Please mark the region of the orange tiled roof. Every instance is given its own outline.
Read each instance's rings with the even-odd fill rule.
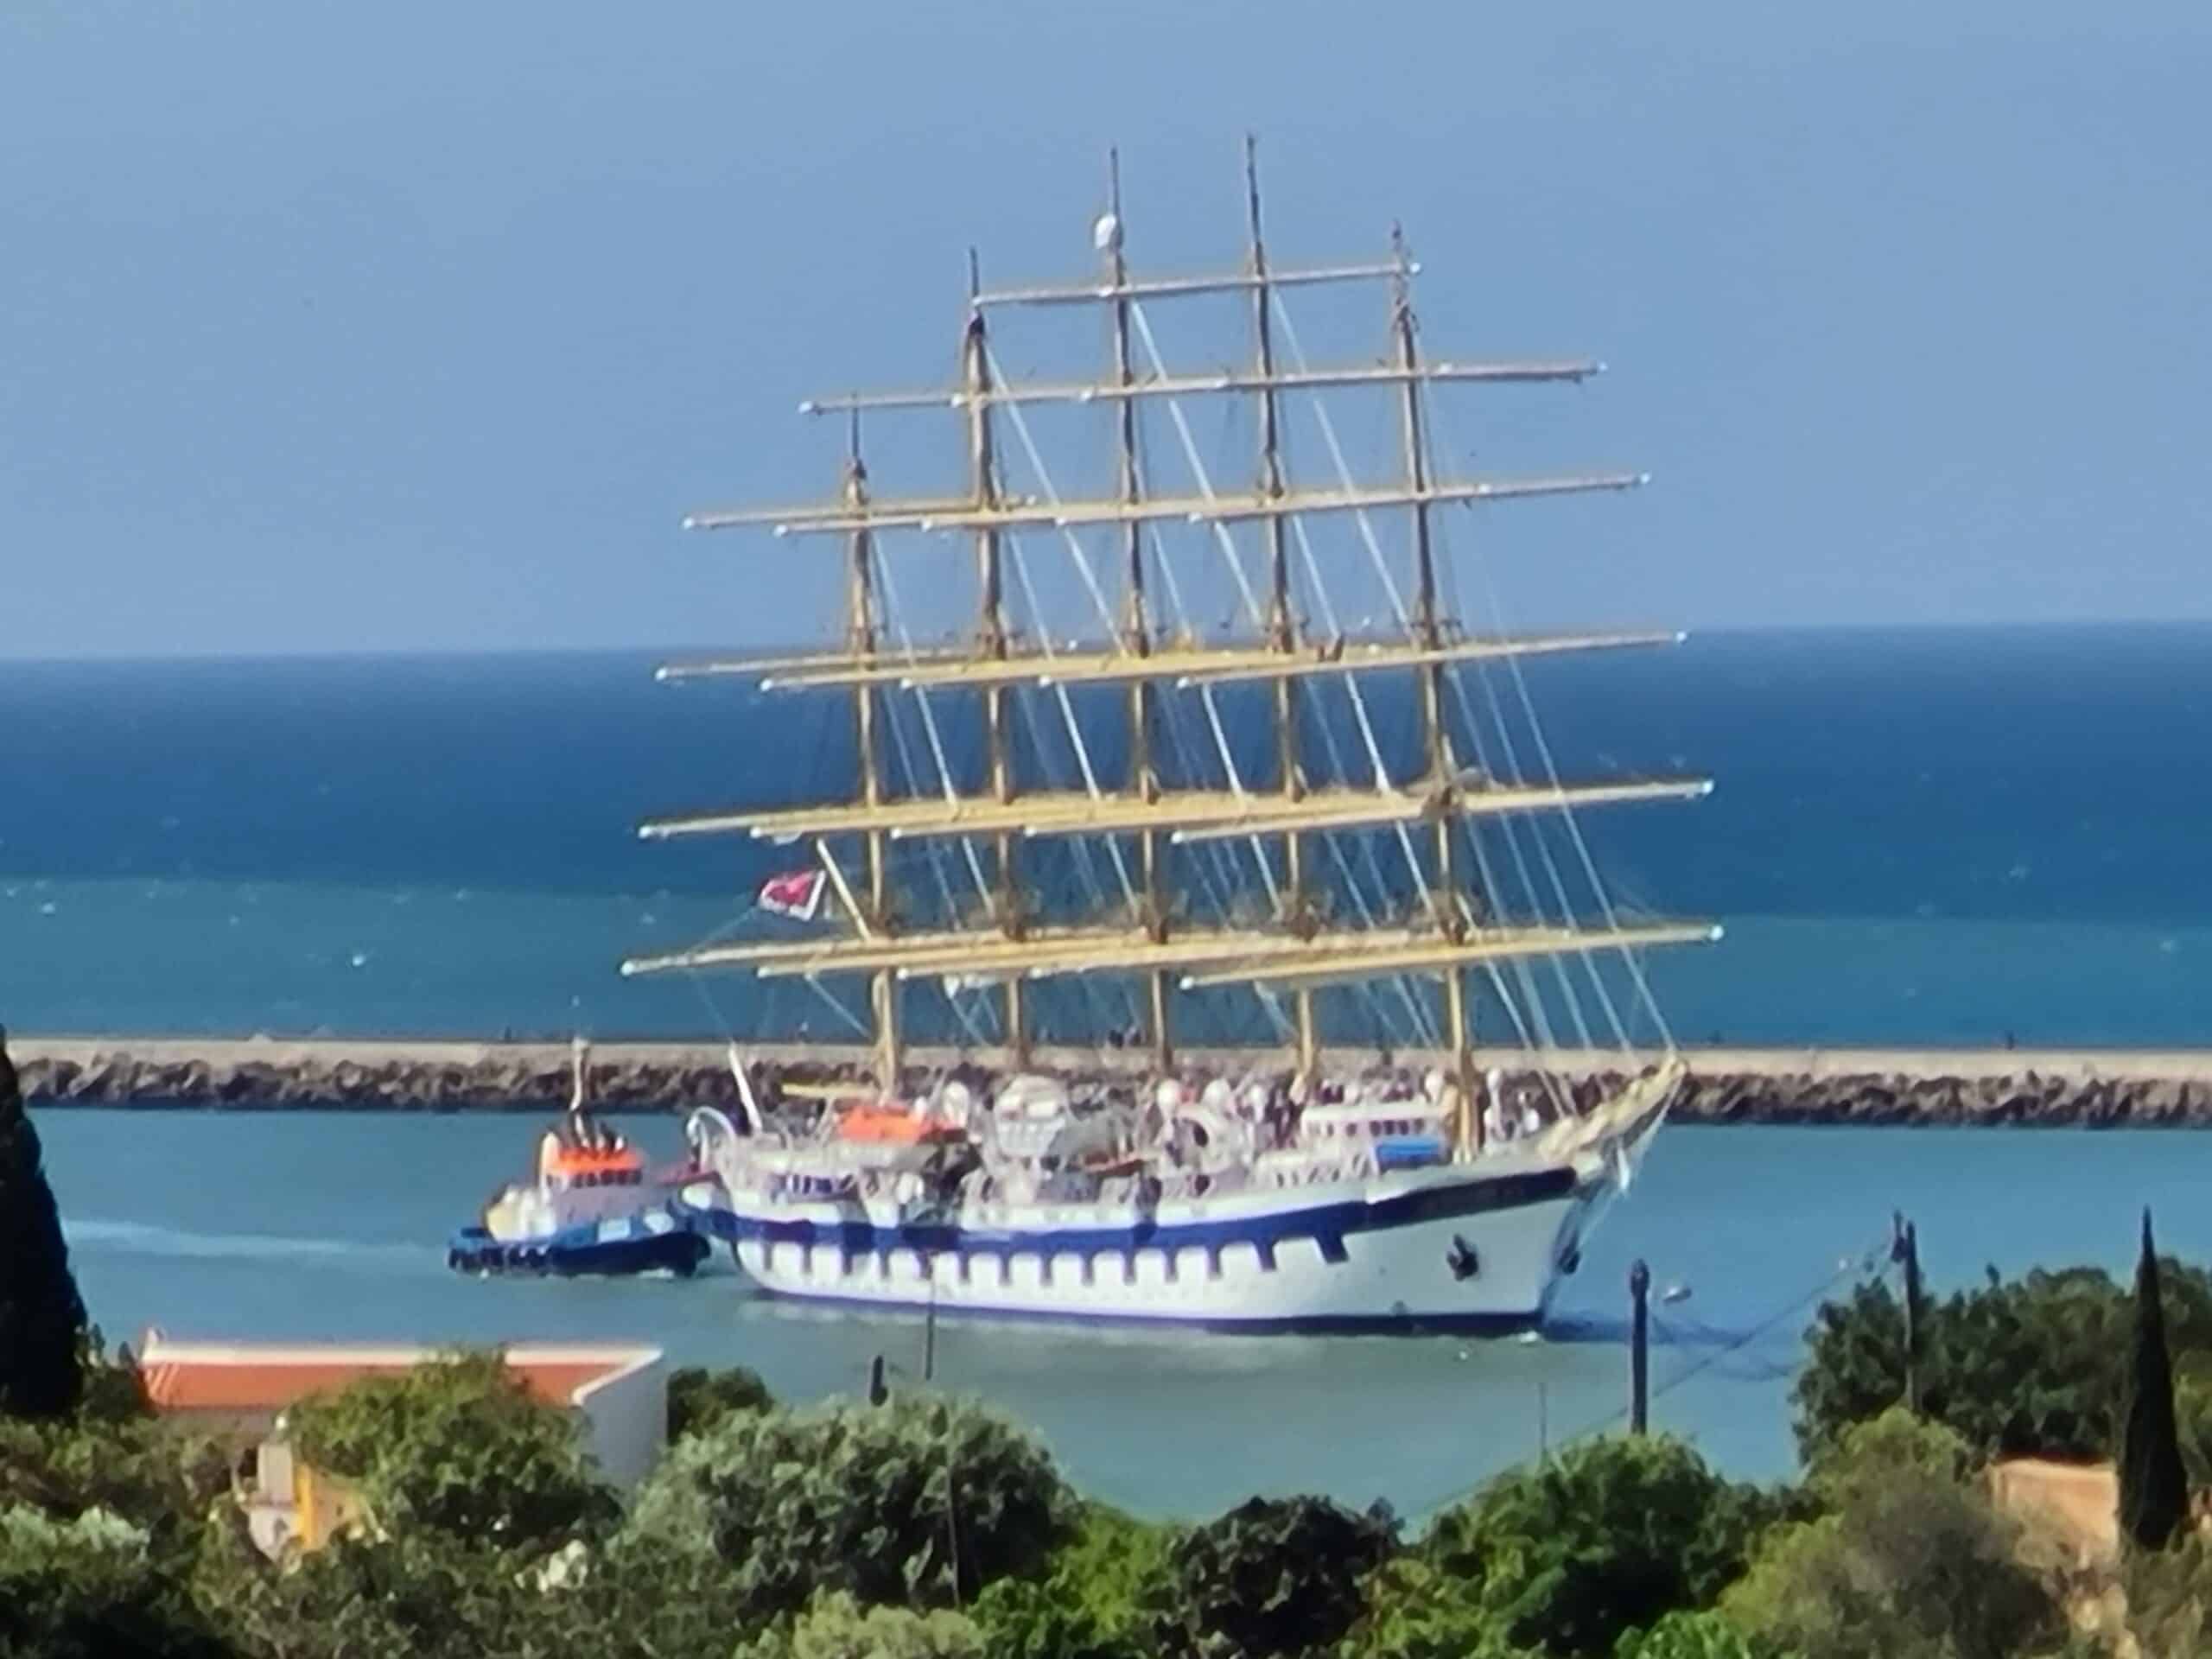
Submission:
[[[149,1401],[157,1410],[283,1410],[313,1395],[331,1392],[364,1377],[400,1375],[435,1357],[430,1351],[356,1351],[309,1346],[254,1349],[166,1344],[157,1338],[149,1343],[140,1363]],[[557,1407],[573,1406],[588,1389],[658,1357],[656,1350],[602,1350],[594,1353],[510,1351],[508,1368],[539,1402]]]

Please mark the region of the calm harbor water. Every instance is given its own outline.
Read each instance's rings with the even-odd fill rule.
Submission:
[[[2212,1141],[2190,1133],[1683,1128],[1666,1134],[1631,1193],[1611,1211],[1546,1339],[1233,1338],[940,1321],[938,1382],[988,1399],[1039,1428],[1084,1489],[1148,1515],[1211,1514],[1249,1494],[1317,1490],[1419,1514],[1566,1434],[1613,1417],[1625,1399],[1624,1280],[1630,1260],[1646,1257],[1658,1285],[1687,1284],[1688,1299],[1659,1306],[1654,1417],[1741,1476],[1777,1478],[1792,1465],[1785,1397],[1815,1290],[1848,1285],[1885,1237],[1892,1206],[1915,1217],[1937,1287],[2041,1263],[2128,1264],[2139,1205],[2156,1205],[2163,1243],[2183,1255],[2212,1258],[2212,1213],[2202,1205]],[[177,1335],[418,1339],[636,1338],[664,1345],[677,1363],[747,1363],[788,1398],[859,1391],[878,1351],[912,1380],[923,1364],[919,1319],[802,1311],[751,1295],[726,1264],[693,1281],[474,1281],[444,1268],[442,1239],[521,1163],[534,1126],[517,1117],[43,1109],[36,1114],[83,1291],[111,1338],[130,1338],[150,1323]],[[676,1124],[649,1118],[623,1127],[649,1149],[674,1151]]]

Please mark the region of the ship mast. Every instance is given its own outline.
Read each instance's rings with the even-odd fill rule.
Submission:
[[[1411,632],[1414,645],[1433,656],[1443,647],[1429,508],[1424,498],[1428,482],[1410,266],[1402,229],[1393,224],[1391,252],[1398,271],[1392,283],[1392,325],[1396,365],[1401,371],[1402,429],[1408,486],[1415,498],[1411,512],[1415,570]],[[1480,1150],[1481,1117],[1473,1109],[1474,1071],[1465,975],[1455,968],[1444,975],[1445,1033],[1456,1091],[1459,1121],[1453,1127],[1455,1147],[1463,1158]],[[1424,759],[1431,786],[1440,790],[1454,786],[1457,773],[1445,697],[1446,666],[1439,660],[1418,667]],[[1434,826],[1434,887],[1440,927],[1454,942],[1466,938],[1470,918],[1455,873],[1456,814],[1439,815]]]
[[[992,374],[977,257],[969,250],[969,311],[963,337],[963,359],[967,399],[970,483],[976,512],[976,546],[981,602],[979,652],[986,661],[1005,661],[1011,650],[1003,604],[1002,550],[1000,529],[991,518],[1000,505],[991,420]],[[984,690],[989,783],[994,798],[1002,806],[1014,801],[1014,773],[1009,715],[1009,687],[994,683]],[[1008,828],[996,836],[996,884],[991,905],[1001,932],[1010,941],[1022,937],[1025,907],[1019,890],[1015,834]],[[1005,1041],[1017,1067],[1027,1062],[1028,1039],[1024,982],[1017,972],[1003,979]]]
[[[865,832],[868,915],[861,920],[878,933],[890,931],[887,834],[877,819],[885,801],[883,760],[878,734],[880,691],[874,681],[864,678],[855,682],[856,744],[863,804],[871,816]],[[849,543],[847,650],[855,664],[873,665],[879,653],[874,588],[873,534],[863,525],[851,532]],[[887,1096],[895,1096],[899,1090],[901,1058],[895,975],[887,969],[871,975],[871,1005],[878,1055],[879,1085]],[[843,499],[855,514],[864,517],[868,499],[866,467],[860,449],[860,411],[854,410],[850,417]]]
[[[1155,1064],[1173,1063],[1173,990],[1241,987],[1287,994],[1296,1007],[1297,1071],[1310,1079],[1319,1065],[1315,991],[1400,976],[1440,980],[1460,1110],[1454,1141],[1462,1156],[1478,1149],[1467,973],[1533,958],[1706,941],[1719,936],[1708,923],[1654,921],[1585,928],[1560,905],[1560,919],[1509,920],[1501,894],[1462,889],[1456,850],[1462,820],[1572,812],[1586,807],[1702,798],[1703,779],[1496,780],[1460,772],[1446,708],[1446,677],[1465,664],[1672,642],[1679,633],[1628,632],[1472,638],[1441,613],[1432,520],[1436,507],[1632,489],[1643,474],[1605,470],[1519,479],[1437,479],[1430,465],[1421,395],[1427,385],[1580,382],[1601,367],[1590,360],[1425,361],[1419,347],[1409,280],[1417,270],[1395,232],[1388,261],[1287,270],[1272,264],[1262,235],[1255,147],[1246,141],[1247,257],[1239,271],[1195,276],[1133,279],[1123,248],[1117,158],[1096,239],[1102,270],[1090,282],[984,291],[972,255],[958,385],[809,401],[802,410],[955,410],[963,417],[968,462],[964,493],[885,501],[868,491],[855,428],[841,498],[825,504],[695,513],[691,528],[772,525],[778,535],[842,537],[849,562],[847,637],[841,651],[788,658],[718,660],[663,669],[663,677],[752,673],[767,688],[853,690],[861,778],[860,799],[691,813],[642,825],[647,838],[743,832],[773,839],[861,836],[869,878],[849,936],[728,941],[624,963],[626,974],[740,965],[763,977],[867,975],[886,1090],[898,1085],[898,982],[909,977],[978,978],[1003,985],[1008,1058],[1024,1065],[1031,1036],[1024,992],[1028,979],[1108,974],[1144,981]],[[1414,591],[1402,634],[1302,639],[1289,568],[1293,517],[1355,514],[1409,511]],[[1269,585],[1256,636],[1210,642],[1158,632],[1147,607],[1146,525],[1224,526],[1249,520],[1262,526]],[[1416,677],[1423,774],[1398,783],[1381,774],[1311,779],[1302,764],[1297,683],[1382,671]],[[1060,532],[1081,560],[1083,532],[1111,530],[1125,569],[1119,613],[1100,601],[1104,634],[1086,643],[1014,639],[1003,602],[1003,541],[1025,529]],[[1123,687],[1132,755],[1124,788],[1019,787],[1010,716],[1024,688]],[[1294,486],[1283,467],[1281,393],[1363,388],[1396,395],[1404,454],[1398,481]],[[1154,739],[1179,690],[1266,681],[1277,769],[1273,789],[1162,781]],[[980,590],[977,634],[968,645],[887,658],[881,652],[874,581],[886,532],[918,532],[915,560],[939,559],[945,533],[969,537]],[[1193,453],[1198,494],[1166,495],[1148,487],[1139,454],[1139,400],[1255,397],[1260,429],[1257,478],[1250,493],[1216,491]],[[1041,493],[1010,493],[999,474],[993,413],[999,407],[1112,403],[1118,475],[1110,498],[1063,499],[1034,453]],[[982,792],[889,794],[880,740],[891,695],[963,687],[982,693],[988,779]],[[1264,925],[1170,923],[1166,861],[1171,843],[1281,836],[1287,882],[1279,913]],[[1024,899],[1020,843],[1029,836],[1134,837],[1143,876],[1132,915],[1071,922],[1054,918]],[[1111,375],[1092,383],[997,382],[986,321],[992,308],[1103,306],[1112,322]],[[887,862],[889,842],[902,837],[983,838],[996,849],[988,932],[959,925],[898,926]],[[1275,329],[1286,291],[1376,281],[1389,284],[1391,350],[1386,363],[1282,366]],[[1403,918],[1323,922],[1314,906],[1310,855],[1330,836],[1386,830],[1398,835],[1427,906]],[[1201,374],[1135,371],[1132,329],[1147,334],[1144,306],[1203,295],[1242,296],[1250,302],[1255,353],[1249,371]],[[1350,699],[1372,755],[1376,741],[1357,696]]]
[[[1114,385],[1126,391],[1134,382],[1118,150],[1109,151],[1108,218],[1099,227],[1107,279],[1117,294],[1113,305]],[[1146,601],[1142,548],[1143,525],[1133,518],[1121,526],[1125,568],[1122,648],[1139,664],[1150,656],[1153,644]],[[1151,677],[1139,674],[1128,681],[1131,793],[1147,807],[1160,799],[1160,782],[1152,751],[1154,690]],[[1151,941],[1165,942],[1167,926],[1160,831],[1147,823],[1137,836],[1141,887],[1140,922]],[[1156,969],[1145,976],[1154,1063],[1163,1074],[1173,1068],[1174,1051],[1171,1017],[1172,976],[1166,970]],[[1133,505],[1140,496],[1135,397],[1124,396],[1116,401],[1118,499]]]
[[[1268,499],[1279,501],[1287,493],[1280,448],[1280,411],[1271,318],[1272,292],[1262,234],[1255,138],[1245,136],[1244,161],[1260,421],[1261,488]],[[1269,575],[1268,645],[1287,658],[1296,650],[1286,518],[1276,515],[1266,520]],[[1287,802],[1297,803],[1304,794],[1294,677],[1285,675],[1275,679],[1274,705],[1280,792]],[[1284,918],[1291,931],[1310,937],[1314,929],[1304,867],[1304,841],[1294,827],[1284,832],[1285,878]],[[1297,1077],[1310,1084],[1318,1071],[1319,1054],[1313,993],[1302,988],[1294,994]]]

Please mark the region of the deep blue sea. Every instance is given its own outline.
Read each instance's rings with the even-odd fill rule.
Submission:
[[[660,685],[645,653],[9,664],[0,683],[0,1018],[23,1031],[664,1035],[842,1030],[842,1014],[800,984],[762,991],[740,977],[621,979],[619,959],[740,930],[759,880],[804,852],[741,839],[642,843],[639,819],[691,807],[835,794],[851,766],[849,712],[835,696],[764,694],[741,680]],[[1705,803],[1620,807],[1582,820],[1615,891],[1642,911],[1719,918],[1726,942],[1651,959],[1659,999],[1685,1038],[1758,1043],[2198,1044],[2212,1006],[2212,896],[2204,830],[2212,820],[2212,626],[1707,634],[1675,648],[1534,661],[1528,683],[1564,775],[1709,773],[1719,786]],[[1108,779],[1119,760],[1116,708],[1095,700],[1078,709]],[[1411,743],[1412,709],[1375,694],[1386,746]],[[1236,1035],[1236,1009],[1194,1010],[1193,1030]],[[1253,707],[1223,704],[1239,747],[1254,744]]]

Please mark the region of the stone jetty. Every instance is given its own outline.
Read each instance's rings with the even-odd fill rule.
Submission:
[[[1679,1123],[2039,1127],[2212,1127],[2212,1051],[1761,1049],[1715,1047],[1686,1050],[1693,1080],[1674,1117]],[[311,1107],[401,1111],[543,1110],[567,1101],[571,1055],[566,1044],[426,1040],[210,1039],[13,1036],[9,1043],[32,1102],[45,1106],[261,1109]],[[605,1109],[680,1112],[698,1105],[729,1106],[736,1097],[727,1049],[715,1044],[609,1042],[591,1048],[588,1077],[593,1101]],[[746,1055],[791,1083],[848,1081],[866,1073],[865,1050],[814,1044],[750,1046]],[[1097,1081],[1141,1076],[1144,1062],[1132,1052],[1041,1048],[1031,1069]],[[1580,1099],[1592,1100],[1632,1068],[1618,1051],[1560,1055],[1553,1070]],[[1243,1076],[1256,1066],[1280,1068],[1281,1051],[1206,1050],[1185,1057],[1192,1074]],[[1432,1056],[1335,1051],[1333,1063],[1343,1069],[1422,1071]],[[1003,1071],[1005,1055],[923,1048],[911,1057],[917,1074],[963,1062]],[[1526,1070],[1507,1067],[1509,1079],[1532,1080]]]

